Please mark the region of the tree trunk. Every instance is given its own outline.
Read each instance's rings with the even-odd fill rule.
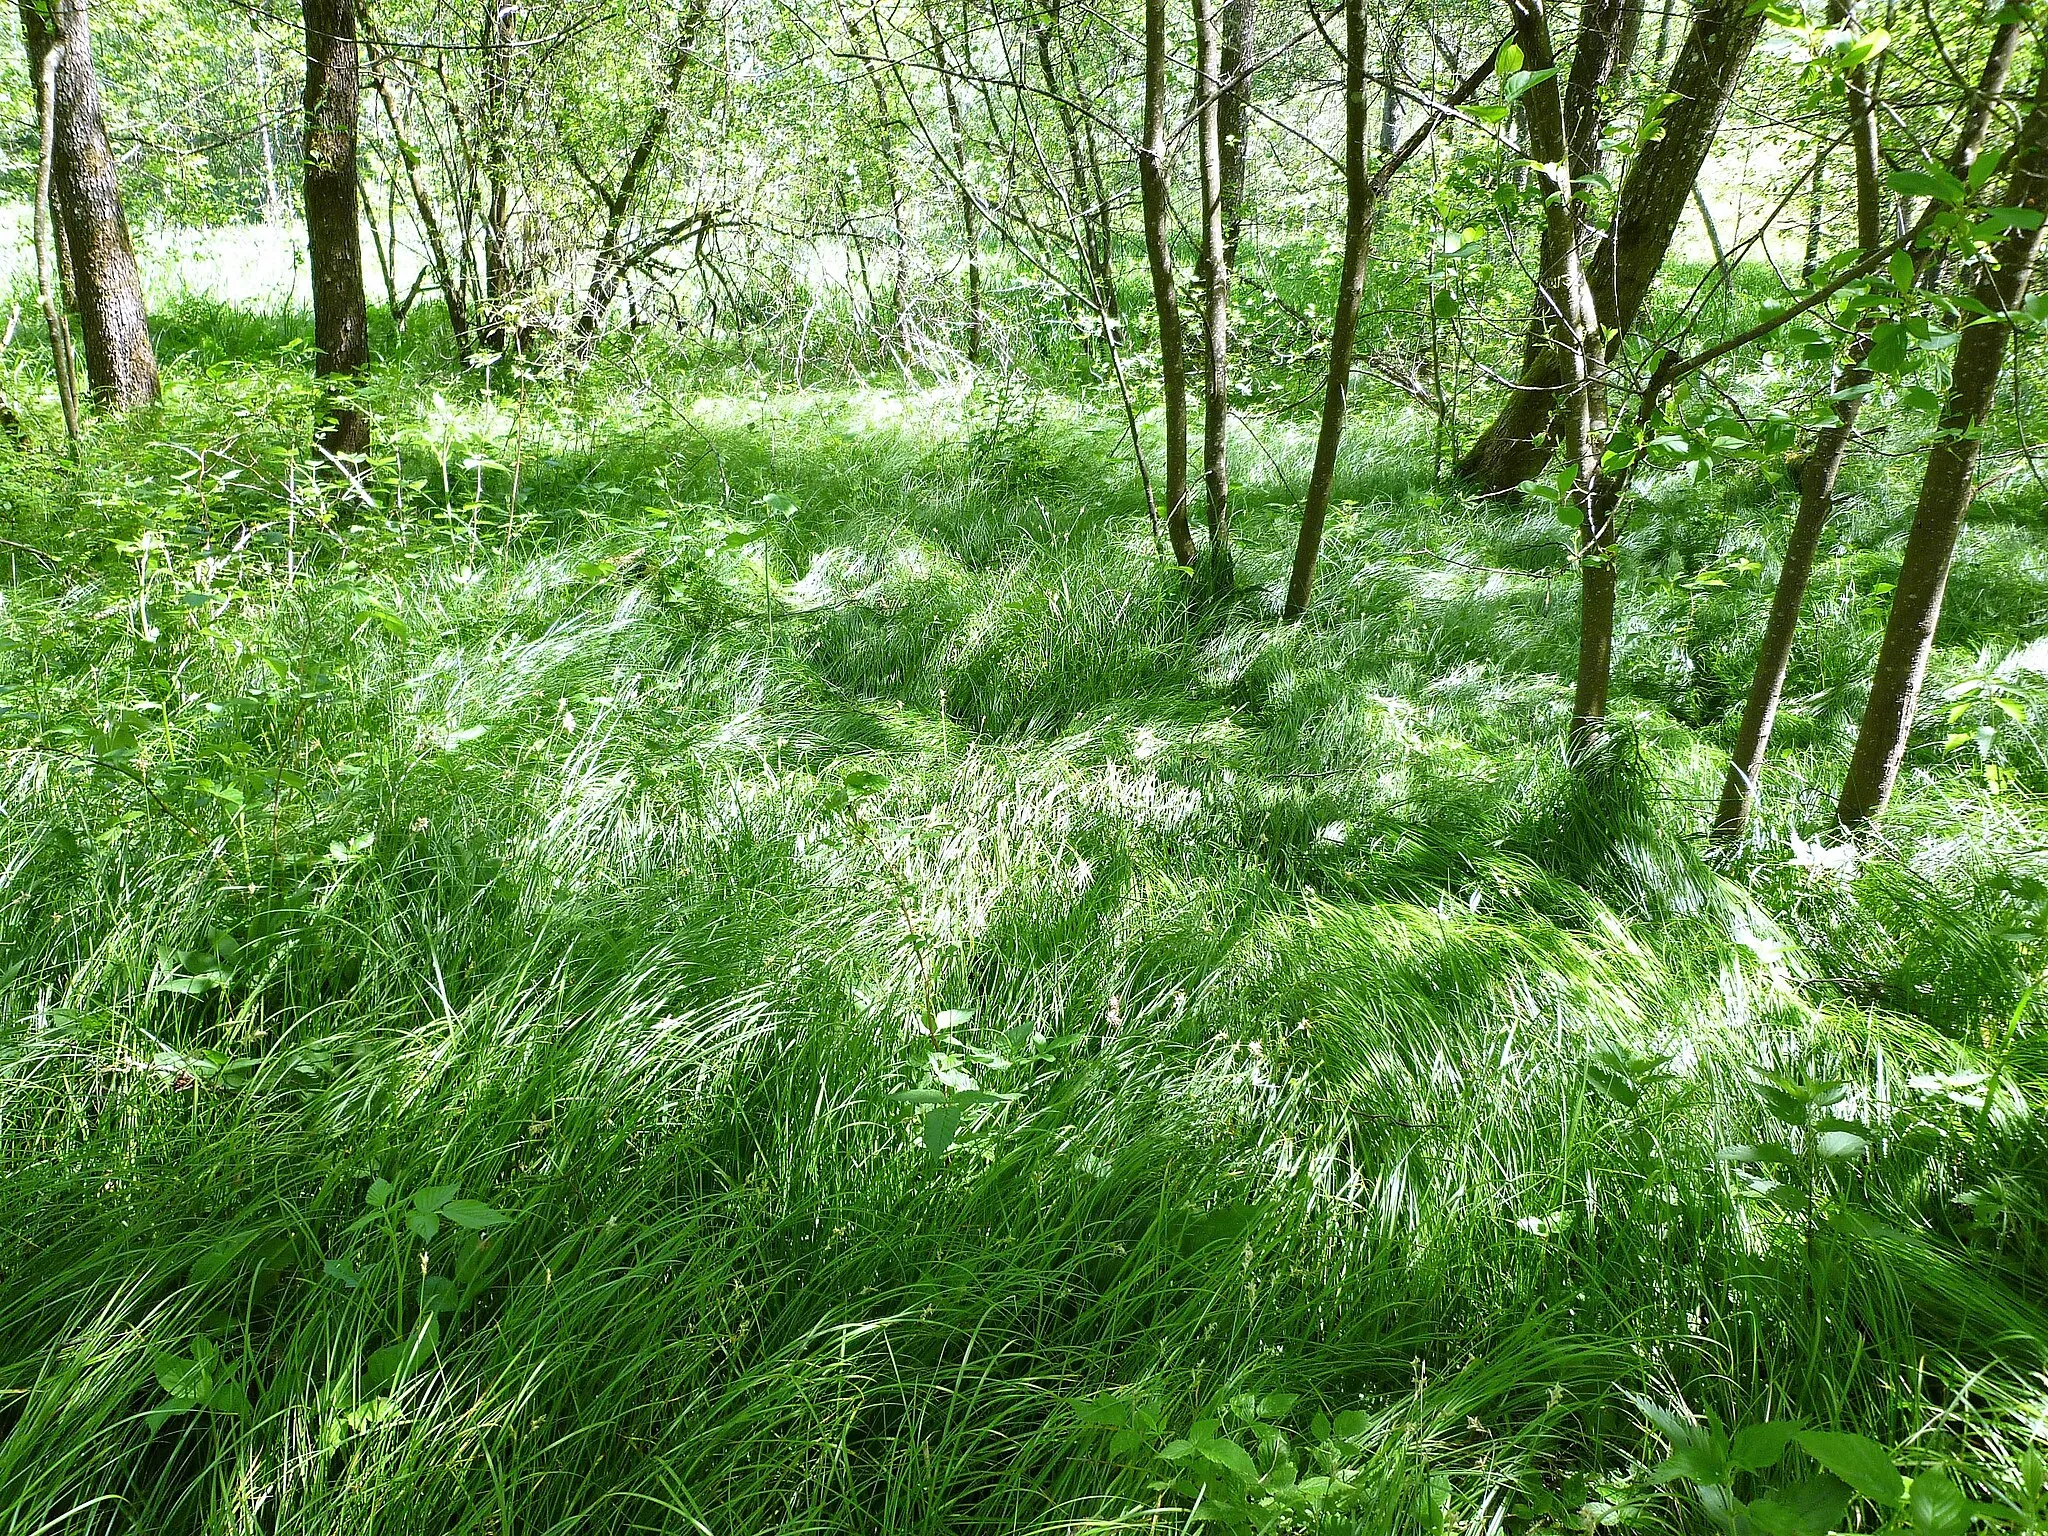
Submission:
[[[1364,0],[1345,0],[1346,46],[1344,69],[1345,117],[1345,223],[1343,253],[1320,427],[1283,613],[1288,622],[1300,618],[1309,605],[1348,404],[1348,389],[1365,276],[1369,206],[1369,186],[1366,163],[1368,128],[1365,69],[1366,35]]]
[[[1877,312],[1865,311],[1831,393],[1836,421],[1817,436],[1800,469],[1800,503],[1790,533],[1714,822],[1714,838],[1725,844],[1738,843],[1745,829],[1782,694],[1804,597],[1826,524],[1832,515],[1836,483],[1872,373],[1867,364]],[[1883,244],[1884,191],[1880,177],[1877,115],[1868,70],[1860,67],[1851,72],[1847,84],[1855,174],[1858,244],[1866,255]],[[1994,47],[1993,66],[1980,88],[1996,94],[2005,73]],[[1830,17],[1838,27],[1849,20],[1848,0],[1832,0]],[[1967,139],[1956,154],[1965,176],[1975,147]],[[1814,231],[1818,226],[1821,159],[1815,164]],[[1810,274],[1817,261],[1817,239],[1810,229],[1807,256]]]
[[[157,399],[161,388],[148,327],[139,275],[116,177],[116,162],[104,125],[90,42],[87,0],[21,0],[20,10],[32,81],[41,79],[46,55],[61,44],[62,51],[55,71],[52,170],[54,208],[64,227],[59,250],[68,254],[81,323],[90,389],[99,403],[118,412]]]
[[[1227,10],[1220,61],[1223,90],[1218,109],[1222,164],[1221,176],[1224,234],[1224,262],[1234,276],[1242,230],[1251,125],[1252,74],[1255,58],[1256,0],[1224,0]]]
[[[1551,73],[1524,93],[1532,153],[1545,180],[1546,260],[1541,289],[1549,314],[1547,353],[1565,384],[1563,410],[1567,450],[1576,469],[1571,497],[1580,511],[1581,631],[1571,739],[1572,755],[1579,756],[1599,734],[1607,714],[1615,592],[1613,549],[1617,495],[1597,496],[1605,423],[1599,320],[1580,260],[1586,241],[1584,201],[1574,194],[1580,168],[1573,158],[1573,137],[1589,134],[1596,112],[1588,94],[1573,114],[1556,80],[1553,50],[1542,0],[1510,0],[1510,10],[1526,70]],[[1611,66],[1612,32],[1600,35],[1597,21],[1582,40],[1609,56],[1588,66],[1603,82]]]
[[[512,269],[510,224],[511,67],[517,16],[516,0],[483,0],[481,46],[483,163],[486,184],[482,234],[484,252],[483,317],[478,333],[485,350],[502,355],[514,341],[509,322],[516,284]]]
[[[1845,829],[1858,830],[1881,814],[1891,794],[1910,735],[1961,527],[1974,495],[1974,471],[1986,419],[2003,366],[2012,323],[2008,316],[2023,304],[2042,237],[2041,224],[2009,234],[1995,246],[1996,267],[1978,276],[1973,295],[1991,314],[1967,326],[1956,349],[1947,396],[1927,464],[1867,702],[1837,808],[1837,820]],[[2000,206],[2048,213],[2048,64],[2038,71],[2032,103],[2006,164],[2011,168]]]
[[[1399,120],[1399,96],[1395,83],[1403,65],[1400,32],[1398,24],[1387,26],[1381,54],[1382,85],[1379,152],[1382,157],[1392,154],[1398,140]]]
[[[577,323],[585,354],[590,351],[615,298],[628,266],[624,235],[650,163],[666,139],[673,122],[676,97],[693,57],[706,11],[705,0],[695,0],[679,23],[679,31],[668,51],[658,99],[605,206],[605,226],[597,247],[590,285]],[[878,103],[882,101],[879,75],[875,77]]]
[[[935,16],[926,15],[933,47],[934,63],[942,85],[954,160],[954,175],[960,198],[963,242],[966,258],[966,296],[968,312],[965,352],[969,363],[980,362],[982,339],[982,272],[980,246],[980,216],[968,178],[968,161],[962,115],[955,83],[945,53],[943,34]]]
[[[1451,113],[1434,111],[1392,154],[1382,157],[1369,177],[1366,168],[1369,115],[1366,97],[1364,0],[1346,0],[1345,97],[1345,158],[1346,214],[1344,244],[1318,438],[1283,613],[1286,621],[1298,620],[1309,606],[1345,423],[1358,317],[1374,231],[1383,196],[1397,172]],[[1443,104],[1445,110],[1463,105],[1493,77],[1491,53]]]
[[[1823,230],[1823,187],[1824,169],[1828,151],[1824,146],[1815,156],[1810,185],[1808,218],[1801,270],[1802,282],[1811,283],[1821,263],[1820,249]]]
[[[471,326],[465,289],[453,263],[437,212],[422,176],[419,155],[406,134],[388,76],[388,57],[366,17],[364,23],[365,40],[370,49],[373,86],[381,99],[407,181],[407,185],[447,313],[459,360],[466,358],[471,350]]]
[[[1187,457],[1188,408],[1184,338],[1172,261],[1166,124],[1166,0],[1145,0],[1145,130],[1139,158],[1143,218],[1161,356],[1165,451],[1165,485],[1169,539],[1176,565],[1191,570],[1197,558],[1188,517],[1189,487]]]
[[[1233,584],[1226,439],[1229,410],[1228,387],[1228,297],[1230,272],[1223,258],[1222,165],[1219,114],[1221,75],[1220,38],[1212,0],[1193,0],[1197,56],[1197,113],[1202,206],[1202,239],[1199,276],[1204,298],[1204,397],[1203,450],[1209,573],[1212,589],[1221,593]]]
[[[1724,845],[1739,842],[1747,826],[1785,682],[1804,597],[1826,523],[1832,515],[1836,482],[1862,405],[1862,389],[1874,377],[1867,364],[1879,311],[1865,310],[1831,392],[1837,421],[1817,437],[1800,470],[1800,503],[1788,541],[1714,823],[1714,837]],[[1884,242],[1887,208],[1881,177],[1876,105],[1867,71],[1858,68],[1848,80],[1859,245],[1867,254]],[[2014,55],[2019,27],[2008,23],[1995,37],[1947,167],[1960,180],[1967,180],[1988,123],[1988,107],[2003,90]],[[1924,249],[1913,254],[1916,283],[1928,279],[1932,253]],[[1846,8],[1838,0],[1833,9],[1837,23],[1847,20]]]
[[[1071,221],[1080,228],[1080,263],[1090,303],[1106,327],[1113,325],[1118,313],[1114,279],[1111,269],[1112,251],[1106,209],[1091,184],[1086,136],[1064,87],[1063,73],[1055,63],[1055,43],[1061,15],[1055,2],[1046,18],[1030,24],[1046,93],[1051,100],[1060,126],[1072,187],[1073,212]],[[1059,50],[1066,53],[1064,38],[1058,38]],[[1113,345],[1115,337],[1104,336],[1105,344]]]
[[[59,304],[52,282],[53,260],[50,243],[54,131],[55,76],[63,54],[62,44],[54,44],[45,52],[40,73],[35,81],[39,135],[39,150],[33,222],[38,298],[48,331],[54,372],[68,441],[75,451],[81,435],[69,322]]]
[[[1618,195],[1612,227],[1591,258],[1587,276],[1610,355],[1622,345],[1663,262],[1740,72],[1764,23],[1763,13],[1745,0],[1706,0],[1696,14],[1670,81],[1673,99],[1662,113],[1662,134],[1643,149],[1630,167]],[[1521,375],[1493,423],[1480,435],[1458,466],[1460,475],[1486,494],[1503,494],[1541,472],[1552,453],[1549,428],[1566,382],[1552,349],[1528,348]]]
[[[358,160],[359,56],[355,0],[302,0],[305,35],[305,119],[304,198],[313,296],[316,376],[340,384],[328,396],[316,443],[329,457],[344,461],[368,448],[370,419],[345,392],[368,365],[366,302],[358,209]]]

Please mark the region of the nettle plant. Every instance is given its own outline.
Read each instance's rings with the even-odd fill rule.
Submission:
[[[1994,1531],[2042,1530],[2048,1469],[2039,1453],[2029,1449],[2020,1460],[2017,1504],[1978,1502],[1947,1470],[1933,1468],[1908,1476],[1885,1447],[1860,1434],[1806,1429],[1799,1420],[1753,1423],[1729,1433],[1710,1418],[1705,1424],[1638,1398],[1637,1405],[1667,1440],[1670,1455],[1650,1473],[1653,1481],[1688,1487],[1700,1512],[1717,1528],[1734,1536],[1831,1536],[1854,1517],[1858,1527],[1919,1536],[1963,1536],[1975,1526]]]
[[[1376,1524],[1428,1534],[1446,1529],[1451,1489],[1442,1473],[1422,1477],[1416,1494],[1396,1495],[1392,1473],[1402,1469],[1399,1457],[1387,1454],[1367,1413],[1351,1409],[1332,1416],[1315,1410],[1304,1427],[1290,1428],[1300,1400],[1297,1394],[1243,1392],[1220,1395],[1179,1434],[1171,1433],[1158,1405],[1106,1391],[1070,1404],[1076,1423],[1090,1439],[1106,1435],[1106,1454],[1142,1478],[1157,1502],[1185,1501],[1189,1522],[1201,1521],[1234,1532],[1279,1533],[1345,1529],[1351,1519],[1371,1517]]]

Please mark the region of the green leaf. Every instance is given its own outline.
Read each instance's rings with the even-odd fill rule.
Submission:
[[[205,1406],[214,1411],[240,1417],[247,1417],[252,1409],[245,1390],[239,1381],[227,1379],[216,1385],[205,1401]]]
[[[1692,1443],[1674,1446],[1670,1455],[1651,1472],[1651,1480],[1664,1483],[1682,1478],[1699,1484],[1716,1485],[1727,1483],[1730,1470],[1727,1445],[1716,1435]]]
[[[423,1188],[413,1196],[413,1206],[420,1212],[437,1212],[455,1198],[460,1188],[456,1184]]]
[[[1960,1488],[1942,1471],[1933,1470],[1914,1477],[1906,1503],[1906,1512],[1915,1536],[1963,1536],[1971,1521],[1970,1502]]]
[[[1827,1470],[1861,1495],[1883,1504],[1896,1505],[1904,1498],[1905,1485],[1888,1452],[1874,1441],[1857,1434],[1845,1432],[1805,1431],[1796,1437],[1801,1447]]]
[[[364,1383],[367,1390],[374,1391],[384,1386],[401,1384],[429,1358],[438,1344],[439,1315],[429,1312],[415,1333],[406,1339],[383,1347],[371,1354],[364,1366]]]
[[[424,1242],[431,1242],[438,1234],[441,1225],[438,1216],[433,1213],[414,1210],[407,1213],[406,1222],[409,1229]]]
[[[1798,1421],[1773,1421],[1747,1426],[1737,1431],[1731,1441],[1730,1458],[1735,1465],[1746,1471],[1760,1472],[1776,1465],[1802,1426]]]
[[[365,1193],[366,1204],[374,1209],[382,1209],[389,1200],[393,1187],[390,1182],[380,1176],[373,1179]]]
[[[1915,285],[1917,274],[1915,263],[1908,251],[1900,250],[1893,253],[1889,260],[1889,276],[1895,288],[1902,293],[1910,292]]]
[[[485,1230],[506,1225],[512,1220],[510,1216],[481,1201],[455,1198],[443,1206],[438,1214],[458,1227],[471,1231]]]
[[[1299,1400],[1299,1394],[1282,1392],[1267,1394],[1260,1400],[1257,1411],[1260,1417],[1270,1421],[1284,1418],[1293,1408]]]
[[[1962,202],[1968,197],[1968,189],[1950,173],[1938,167],[1925,171],[1896,170],[1886,177],[1887,185],[1893,191],[1907,196],[1928,197],[1944,203],[1954,204]]]
[[[1205,1442],[1199,1448],[1205,1458],[1249,1483],[1257,1483],[1259,1479],[1257,1467],[1249,1453],[1235,1441],[1220,1438]]]
[[[322,1263],[323,1274],[350,1290],[358,1289],[361,1283],[360,1275],[351,1261],[344,1258],[329,1258]]]
[[[1825,1473],[1752,1500],[1747,1509],[1753,1522],[1765,1536],[1826,1536],[1840,1525],[1847,1513],[1850,1491],[1839,1479]]]
[[[1862,1136],[1848,1131],[1832,1130],[1821,1133],[1815,1138],[1814,1147],[1820,1158],[1831,1161],[1840,1161],[1860,1156],[1869,1149],[1869,1142]]]
[[[940,1104],[925,1112],[922,1128],[922,1141],[927,1151],[934,1156],[942,1156],[956,1140],[964,1112],[958,1104]]]
[[[216,1242],[193,1263],[188,1273],[189,1281],[195,1285],[205,1285],[217,1278],[228,1269],[243,1252],[260,1234],[253,1232],[244,1232],[231,1235]]]

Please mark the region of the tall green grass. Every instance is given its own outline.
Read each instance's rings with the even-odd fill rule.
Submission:
[[[1330,1530],[1695,1529],[1700,1506],[1649,1475],[1663,1448],[1637,1399],[1737,1423],[1797,1416],[1957,1470],[1980,1498],[2017,1497],[2022,1452],[2044,1434],[2044,1077],[2023,922],[2041,828],[2038,738],[2002,713],[1998,793],[1938,719],[1914,756],[1891,846],[1847,871],[1795,848],[1842,763],[1897,509],[1877,485],[1858,491],[1816,590],[1756,847],[1714,868],[1699,840],[1787,505],[1771,480],[1660,484],[1627,549],[1621,746],[1590,776],[1561,765],[1574,613],[1554,521],[1465,505],[1432,483],[1426,431],[1384,403],[1362,413],[1311,621],[1275,622],[1305,429],[1252,422],[1240,602],[1196,612],[1153,550],[1109,414],[1019,391],[708,392],[632,363],[486,395],[400,350],[372,383],[385,453],[363,498],[308,473],[296,447],[312,405],[266,327],[195,321],[162,415],[99,431],[77,473],[22,457],[1,466],[16,565],[0,619],[8,741],[0,790],[0,1505],[8,1532],[1178,1531],[1192,1514],[1156,1451],[1237,1394],[1295,1394],[1290,1433],[1344,1412],[1363,1501]],[[1936,683],[1989,674],[2012,700],[2048,703],[2022,640],[2042,587],[2028,516],[1974,528]],[[1759,1075],[1841,1084],[1866,1153],[1763,1184],[1724,1149],[1773,1134]],[[1090,1425],[1105,1391],[1160,1428],[1135,1446]],[[2008,1090],[1985,1114],[1981,1076],[1997,1059]]]

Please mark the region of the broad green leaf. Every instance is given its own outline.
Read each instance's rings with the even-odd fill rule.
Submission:
[[[1802,1426],[1798,1421],[1772,1421],[1743,1427],[1734,1434],[1730,1446],[1730,1458],[1736,1466],[1746,1471],[1759,1472],[1774,1466],[1781,1460],[1786,1449]]]
[[[467,1199],[455,1199],[442,1206],[438,1215],[462,1229],[473,1231],[485,1230],[509,1224],[512,1217],[483,1202]]]
[[[1220,1438],[1204,1443],[1200,1448],[1204,1457],[1216,1465],[1224,1468],[1248,1483],[1257,1483],[1259,1479],[1257,1467],[1249,1453],[1235,1441]]]
[[[1880,1444],[1859,1434],[1844,1432],[1808,1431],[1797,1436],[1799,1445],[1828,1471],[1862,1495],[1882,1504],[1896,1505],[1904,1498],[1905,1484],[1890,1455]]]
[[[422,1212],[437,1212],[455,1198],[460,1188],[456,1184],[421,1188],[412,1199],[415,1209]]]
[[[925,1112],[922,1128],[922,1141],[927,1151],[935,1156],[942,1156],[957,1138],[964,1111],[956,1104],[940,1104]]]
[[[1906,1504],[1906,1512],[1915,1536],[1962,1536],[1971,1523],[1970,1501],[1958,1486],[1942,1471],[1934,1470],[1916,1476],[1912,1481]]]
[[[1845,1518],[1851,1491],[1839,1479],[1824,1473],[1785,1488],[1773,1490],[1748,1504],[1750,1518],[1766,1536],[1828,1536]]]
[[[1839,1161],[1860,1156],[1869,1149],[1869,1142],[1860,1135],[1848,1131],[1832,1130],[1820,1133],[1814,1140],[1815,1150],[1821,1158],[1831,1161]]]

